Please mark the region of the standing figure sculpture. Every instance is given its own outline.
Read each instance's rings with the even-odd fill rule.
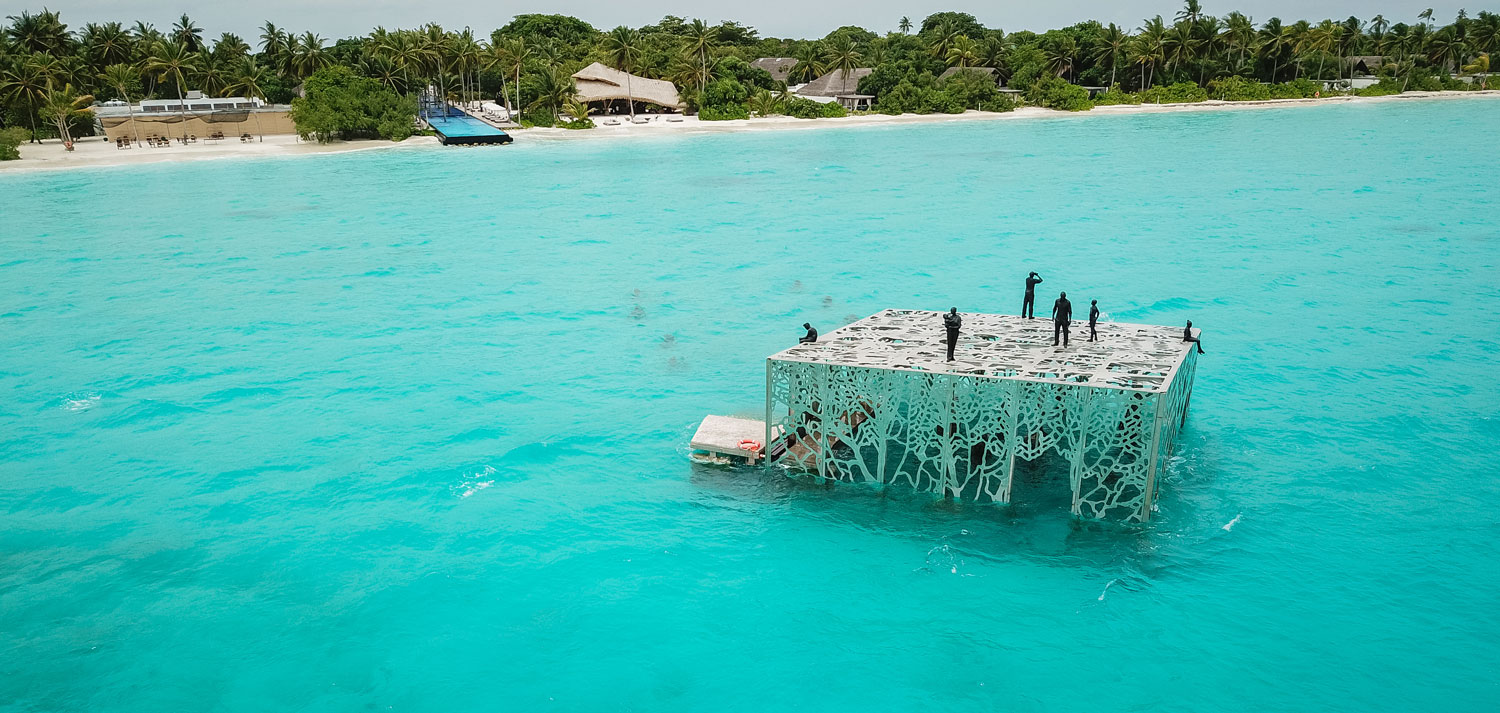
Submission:
[[[1193,343],[1196,345],[1198,354],[1203,354],[1205,353],[1201,346],[1201,342],[1199,338],[1192,335],[1192,322],[1188,319],[1183,335],[1183,341]]]
[[[799,338],[799,344],[804,344],[815,343],[818,338],[818,332],[808,323],[804,323],[803,327],[807,330],[805,336]]]
[[[947,354],[946,360],[950,362],[954,360],[954,353],[962,321],[954,306],[950,312],[944,315],[943,319],[946,330]]]
[[[1034,271],[1029,273],[1025,281],[1025,292],[1021,316],[1024,318],[1034,318],[1034,305],[1035,297],[1034,292],[1035,286],[1044,280]]]
[[[1054,346],[1058,346],[1058,339],[1061,334],[1062,345],[1065,349],[1068,345],[1071,314],[1071,305],[1065,292],[1061,292],[1059,297],[1054,303],[1052,314],[1054,325]]]
[[[1090,329],[1089,341],[1092,342],[1096,341],[1097,332],[1096,327],[1100,312],[1097,306],[1097,300],[1091,300],[1091,304],[1089,314],[1089,331]]]

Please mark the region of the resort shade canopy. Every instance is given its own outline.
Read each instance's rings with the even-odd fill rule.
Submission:
[[[837,70],[829,72],[798,89],[796,93],[803,96],[812,96],[833,97],[850,94],[856,91],[860,80],[873,72],[873,68],[857,68],[849,71],[847,79],[842,72]]]
[[[577,90],[577,99],[582,102],[632,99],[671,108],[682,108],[683,104],[674,84],[668,81],[645,78],[620,71],[596,62],[573,74]],[[627,76],[629,80],[629,90],[627,94]]]
[[[790,73],[798,62],[796,58],[773,57],[757,58],[748,64],[753,67],[767,71],[772,76],[773,80],[784,83],[788,81]]]

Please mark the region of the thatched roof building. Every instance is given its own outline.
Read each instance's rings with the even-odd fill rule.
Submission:
[[[999,85],[1001,78],[997,69],[989,67],[950,67],[941,73],[937,79],[941,82],[961,72],[971,72],[981,74],[986,76]]]
[[[767,71],[775,81],[786,83],[788,79],[790,72],[799,61],[795,58],[775,57],[757,58],[749,64],[753,67]]]
[[[624,100],[631,98],[638,102],[645,102],[671,108],[680,108],[684,106],[674,84],[668,81],[645,78],[620,71],[596,62],[574,74],[578,100],[585,103],[597,101]]]
[[[1375,75],[1385,63],[1386,58],[1383,56],[1373,56],[1350,56],[1344,58],[1345,66],[1352,66],[1354,73],[1368,75]]]
[[[860,80],[873,72],[873,68],[857,68],[849,71],[847,78],[838,70],[828,72],[797,90],[797,94],[810,97],[814,96],[833,97],[852,94],[856,92]]]

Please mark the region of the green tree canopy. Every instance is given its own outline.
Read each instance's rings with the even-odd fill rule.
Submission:
[[[300,135],[325,143],[336,139],[368,138],[377,137],[394,141],[403,140],[412,134],[417,108],[415,98],[400,96],[376,80],[356,75],[348,66],[335,65],[315,71],[304,83],[305,97],[293,99],[291,115]]]

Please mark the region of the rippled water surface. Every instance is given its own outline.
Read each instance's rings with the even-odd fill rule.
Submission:
[[[413,150],[0,176],[0,711],[915,710],[974,711],[1494,710],[1500,695],[1496,377],[1500,295],[1497,100],[1474,99],[1212,113],[1071,118],[516,145],[489,149]],[[1077,523],[1068,516],[1065,473],[1039,466],[1020,473],[1014,506],[974,505],[690,465],[685,442],[704,413],[755,413],[763,404],[764,356],[793,343],[804,320],[826,330],[888,306],[1016,313],[1028,269],[1117,319],[1202,326],[1207,353],[1155,519],[1143,528]]]

